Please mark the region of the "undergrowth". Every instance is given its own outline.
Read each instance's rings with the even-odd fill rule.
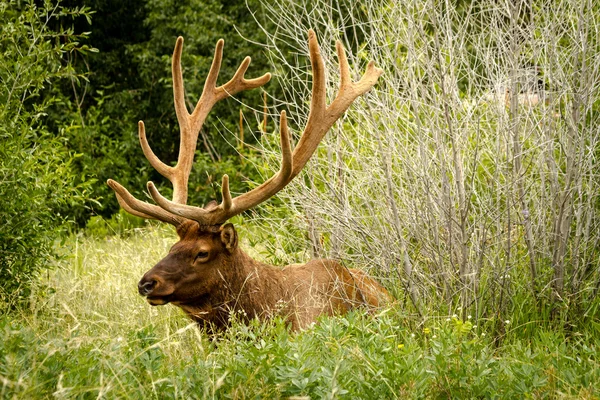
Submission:
[[[232,329],[215,338],[209,338],[173,306],[152,308],[136,292],[136,281],[149,267],[164,255],[174,240],[173,234],[152,225],[125,237],[90,238],[79,237],[72,242],[70,262],[41,280],[34,292],[29,309],[0,316],[0,398],[270,398],[302,397],[313,398],[598,398],[600,375],[598,356],[600,338],[591,328],[567,331],[533,323],[519,325],[510,320],[501,321],[501,341],[494,333],[495,322],[456,315],[420,318],[410,314],[399,303],[372,316],[359,310],[342,317],[324,318],[312,328],[293,334],[281,320],[246,326],[233,320]]]

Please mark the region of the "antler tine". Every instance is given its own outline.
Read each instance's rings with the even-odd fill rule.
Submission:
[[[229,188],[229,178],[227,174],[224,174],[222,178],[222,201],[221,205],[224,211],[229,212],[233,205],[231,194]]]
[[[176,41],[172,61],[172,75],[173,85],[174,105],[179,125],[184,126],[188,123],[189,113],[185,104],[185,94],[182,71],[181,64],[181,58],[183,47],[184,37],[179,36]]]
[[[142,149],[145,156],[152,166],[163,176],[169,179],[173,176],[173,168],[163,163],[154,153],[150,147],[147,140],[145,132],[145,127],[143,121],[139,121],[138,126],[139,138]]]
[[[336,40],[336,50],[339,64],[340,74],[340,91],[344,90],[346,87],[352,83],[350,75],[350,72],[348,63],[344,48],[340,40]]]
[[[320,52],[320,48],[314,31],[310,28],[308,35],[309,53],[313,75],[312,92],[310,111],[307,125],[307,129],[311,123],[311,122],[323,117],[323,115],[326,109],[326,90],[325,65]]]
[[[108,178],[107,183],[115,192],[118,201],[121,207],[130,214],[143,218],[152,219],[156,219],[177,226],[185,219],[176,216],[157,206],[138,200],[125,188],[117,182]]]
[[[219,87],[215,89],[217,100],[236,94],[240,91],[253,89],[262,86],[268,82],[271,77],[271,73],[266,73],[262,76],[257,78],[247,79],[244,76],[247,69],[251,62],[251,57],[247,56],[243,61],[231,80]]]

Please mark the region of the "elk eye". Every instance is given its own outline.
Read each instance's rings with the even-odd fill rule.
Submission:
[[[208,257],[209,253],[204,251],[202,251],[198,253],[195,259],[196,260],[203,259]]]

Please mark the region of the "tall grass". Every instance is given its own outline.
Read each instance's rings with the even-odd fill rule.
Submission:
[[[70,261],[41,280],[34,290],[30,309],[17,313],[0,313],[0,399],[141,398],[174,399],[227,398],[365,398],[516,398],[531,397],[597,398],[600,394],[597,383],[600,379],[599,351],[600,339],[584,329],[568,336],[561,332],[537,329],[530,335],[523,335],[523,326],[507,323],[504,344],[494,347],[491,333],[482,319],[454,317],[417,321],[397,305],[374,316],[358,310],[343,317],[324,318],[315,326],[303,332],[291,333],[282,320],[248,326],[234,321],[231,330],[213,340],[208,337],[173,306],[151,307],[136,292],[136,283],[142,273],[163,255],[175,238],[174,232],[150,226],[125,239],[117,237],[98,239],[80,237],[72,243]]]
[[[600,132],[599,105],[600,65],[599,49],[600,7],[590,1],[500,1],[459,2],[420,0],[403,2],[318,0],[264,3],[280,29],[268,33],[266,49],[274,60],[286,67],[277,73],[298,131],[304,126],[309,108],[303,104],[310,98],[310,67],[306,61],[306,29],[317,30],[329,75],[328,98],[333,99],[338,87],[334,42],[340,39],[346,46],[354,73],[358,76],[369,58],[385,71],[375,89],[354,104],[345,117],[329,133],[301,179],[296,179],[280,197],[293,213],[290,225],[302,224],[308,235],[290,235],[288,239],[317,255],[341,259],[389,278],[401,301],[414,313],[469,314],[499,321],[514,317],[523,321],[560,321],[577,325],[598,313],[600,228],[598,163]],[[271,217],[262,222],[268,232],[283,222]]]

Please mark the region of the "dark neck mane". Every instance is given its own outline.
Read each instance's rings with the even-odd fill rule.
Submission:
[[[261,318],[266,317],[275,309],[278,301],[288,300],[282,284],[283,276],[281,269],[256,261],[238,247],[231,256],[225,257],[222,265],[219,270],[222,277],[222,282],[215,286],[212,292],[195,299],[185,304],[177,304],[195,321],[202,325],[212,325],[212,328],[223,329],[229,325],[229,319],[232,312],[236,313],[236,317],[246,321],[257,317]]]

